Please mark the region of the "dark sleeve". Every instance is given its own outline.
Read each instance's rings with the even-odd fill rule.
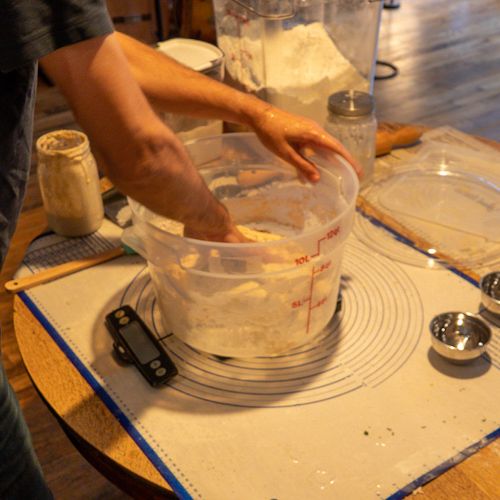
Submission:
[[[113,25],[110,19],[104,0],[0,0],[0,71],[6,72],[36,60],[61,47],[98,36],[113,32]]]

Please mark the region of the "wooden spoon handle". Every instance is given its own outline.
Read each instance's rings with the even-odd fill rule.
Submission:
[[[84,258],[68,262],[40,272],[36,274],[17,279],[12,280],[5,283],[5,289],[11,293],[16,293],[54,280],[74,273],[79,271],[99,264],[118,257],[124,255],[124,250],[121,246],[101,253]]]

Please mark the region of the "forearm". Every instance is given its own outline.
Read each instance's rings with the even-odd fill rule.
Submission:
[[[360,167],[346,149],[334,138],[329,135],[314,121],[281,110],[249,94],[238,91],[213,79],[189,69],[163,54],[123,34],[115,33],[115,38],[120,44],[136,80],[147,97],[157,109],[197,117],[221,119],[225,121],[249,126],[273,153],[296,167],[312,181],[318,180],[319,176],[315,165],[302,156],[304,146],[322,147],[344,156],[360,174]]]
[[[206,118],[217,118],[229,122],[247,125],[252,125],[258,115],[263,113],[265,109],[270,108],[268,104],[250,95],[236,90],[202,74],[185,67],[166,55],[122,33],[114,33],[116,38],[120,44],[127,58],[134,76],[145,94],[155,107],[159,110]]]
[[[43,68],[65,94],[80,124],[90,138],[92,145],[103,159],[106,173],[119,189],[158,213],[181,221],[193,227],[222,226],[227,223],[227,212],[211,194],[192,163],[179,140],[157,117],[136,83],[118,43],[112,35],[83,42],[57,50],[42,60]]]

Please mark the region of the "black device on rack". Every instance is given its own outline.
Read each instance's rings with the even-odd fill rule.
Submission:
[[[114,340],[114,349],[119,358],[127,363],[135,364],[141,373],[152,386],[156,387],[167,382],[178,373],[176,367],[155,336],[131,306],[124,305],[106,315],[106,325]]]

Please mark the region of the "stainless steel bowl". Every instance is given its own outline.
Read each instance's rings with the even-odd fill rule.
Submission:
[[[448,360],[454,363],[461,364],[469,362],[482,355],[485,351],[487,345],[491,338],[491,331],[488,325],[476,316],[470,313],[454,312],[446,312],[433,318],[430,324],[430,328],[432,345],[436,352]]]
[[[496,315],[500,315],[500,271],[487,274],[480,280],[481,298],[482,303],[489,312]]]

